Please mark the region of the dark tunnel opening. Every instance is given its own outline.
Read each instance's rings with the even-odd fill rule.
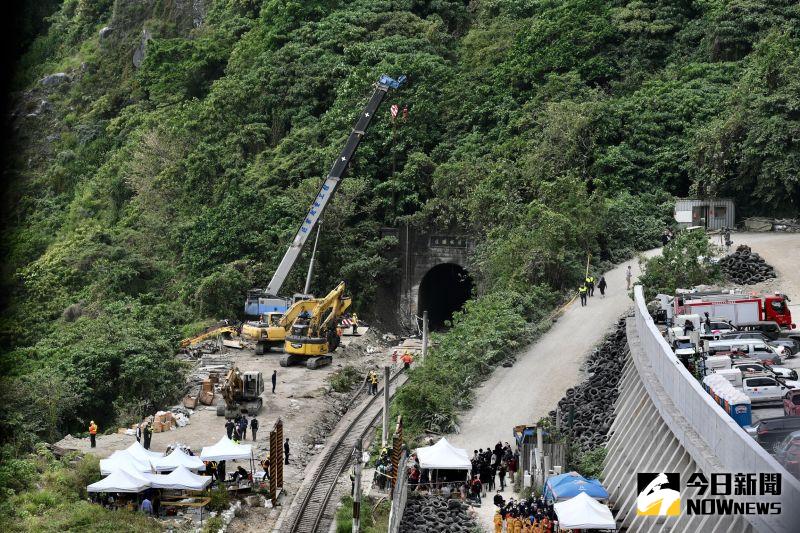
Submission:
[[[454,312],[458,311],[471,296],[473,288],[473,282],[467,270],[457,264],[445,263],[431,268],[425,275],[420,283],[418,297],[418,313],[421,318],[423,311],[428,310],[429,326],[430,330],[442,330],[445,326],[445,321],[451,320]]]

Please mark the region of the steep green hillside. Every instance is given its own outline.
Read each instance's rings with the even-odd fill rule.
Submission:
[[[0,426],[3,439],[53,438],[93,417],[105,425],[116,417],[134,416],[171,398],[182,378],[171,355],[183,327],[201,318],[236,315],[245,289],[265,284],[379,74],[408,75],[409,84],[389,100],[409,107],[409,119],[397,125],[395,145],[387,108],[382,109],[328,213],[314,285],[318,290],[346,278],[361,309],[368,309],[378,291],[397,271],[390,238],[380,238],[379,228],[405,223],[470,229],[479,240],[476,277],[484,294],[510,294],[525,319],[537,318],[529,300],[552,303],[578,280],[586,253],[612,261],[655,243],[671,211],[670,195],[733,195],[741,212],[796,212],[800,198],[800,43],[798,6],[791,0],[604,0],[397,0],[305,1],[257,0],[65,0],[18,64],[14,148],[8,161],[2,237],[4,308],[2,316],[2,389],[10,393]],[[301,287],[302,267],[287,281],[287,294]],[[47,419],[36,415],[47,404]],[[44,78],[61,71],[66,78]]]

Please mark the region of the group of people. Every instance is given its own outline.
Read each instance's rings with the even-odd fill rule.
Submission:
[[[386,490],[390,488],[394,478],[393,471],[393,467],[390,450],[388,447],[383,447],[380,452],[375,464],[375,472],[373,482],[380,490]]]
[[[592,273],[587,273],[586,277],[579,287],[578,291],[581,302],[581,306],[587,306],[587,297],[591,297],[594,295],[595,283],[603,298],[604,296],[607,283],[603,275],[600,275],[597,281]]]
[[[475,450],[471,459],[473,476],[468,487],[464,487],[470,498],[481,504],[481,498],[486,496],[487,492],[495,489],[496,479],[500,481],[498,490],[505,490],[506,476],[509,476],[509,483],[513,483],[514,478],[519,462],[518,452],[512,450],[508,442],[503,443],[499,442],[492,448]]]
[[[255,417],[248,422],[246,415],[240,414],[233,419],[228,419],[225,425],[227,437],[235,442],[246,440],[248,424],[250,428],[253,442],[257,437],[257,432],[259,428],[259,422]]]
[[[551,533],[557,529],[557,517],[554,510],[553,505],[544,500],[542,496],[518,500],[511,498],[507,502],[499,492],[494,496],[494,504],[498,507],[494,519],[495,533],[502,533],[505,528],[505,533]]]

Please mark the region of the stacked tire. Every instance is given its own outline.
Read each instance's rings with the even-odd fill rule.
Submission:
[[[447,500],[440,496],[422,495],[410,491],[399,529],[400,533],[468,533],[475,530],[477,526],[467,513],[469,506],[456,499]]]
[[[750,247],[746,245],[740,245],[735,252],[721,259],[719,264],[724,275],[732,282],[742,285],[752,285],[777,277],[774,268],[770,265],[757,253],[753,253]]]
[[[566,391],[566,395],[558,402],[561,431],[584,453],[605,444],[610,427],[614,419],[614,403],[619,395],[618,387],[628,350],[625,328],[625,318],[621,318],[617,324],[613,333],[609,334],[594,350],[586,364],[587,371],[592,375],[581,384]],[[555,425],[556,419],[556,411],[550,411],[550,417]]]

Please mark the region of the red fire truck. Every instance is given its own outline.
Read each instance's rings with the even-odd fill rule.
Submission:
[[[689,292],[682,294],[677,294],[674,299],[674,305],[675,315],[682,314],[698,314],[702,318],[706,312],[712,317],[725,319],[736,325],[743,323],[762,321],[774,321],[784,328],[794,329],[795,325],[792,320],[791,312],[788,305],[789,299],[785,294],[777,293],[773,295],[748,295],[741,293],[710,293]]]

